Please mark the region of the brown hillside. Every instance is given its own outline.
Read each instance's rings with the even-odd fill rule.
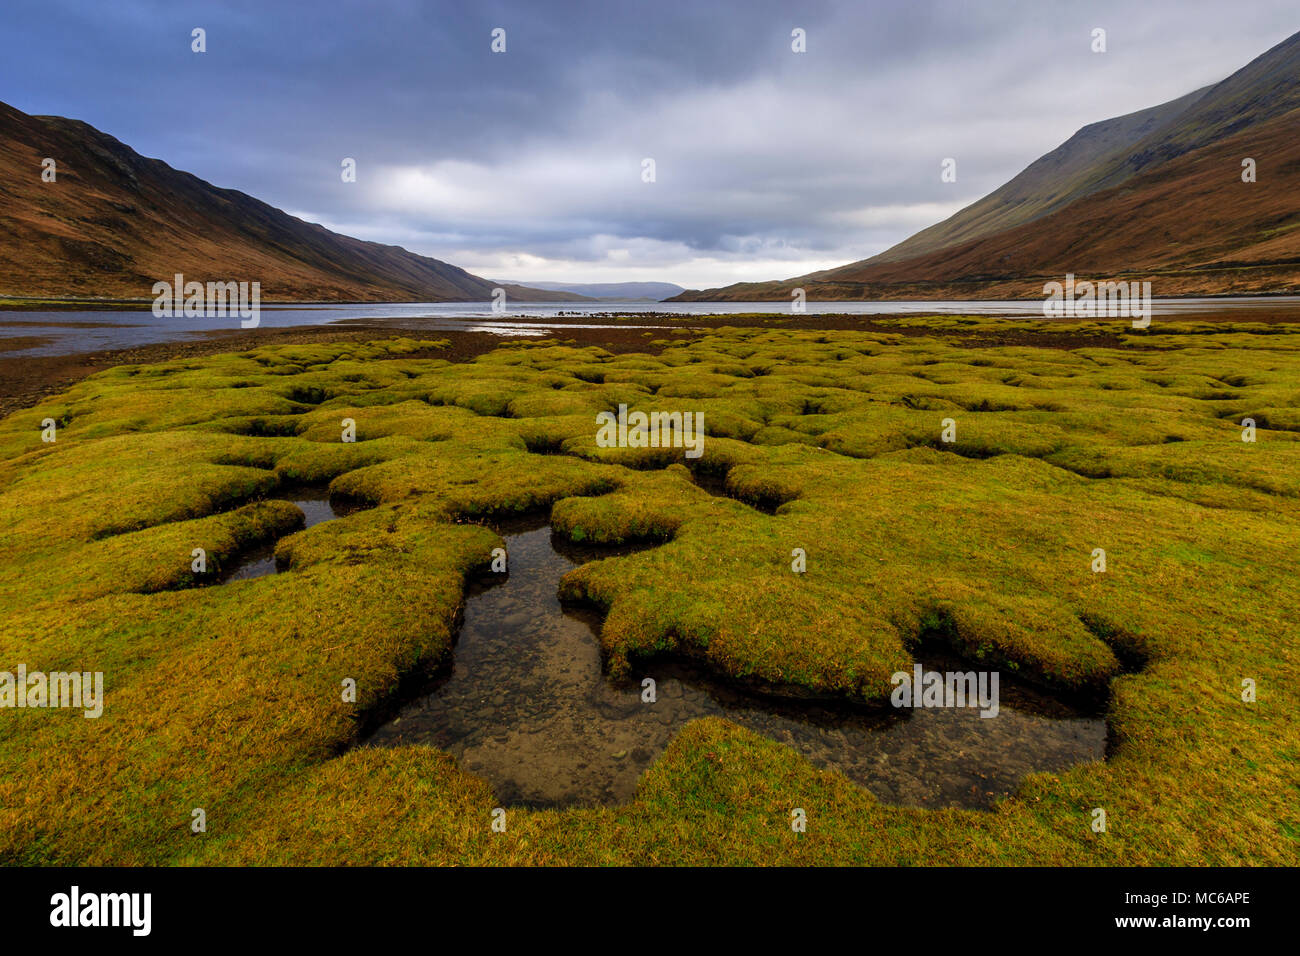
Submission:
[[[264,300],[353,301],[456,301],[489,299],[495,284],[457,267],[392,246],[353,239],[289,215],[242,192],[217,187],[155,159],[146,159],[111,136],[75,119],[31,116],[0,102],[0,166],[7,171],[0,183],[0,296],[150,298],[153,283],[179,272],[196,281],[259,280]],[[506,286],[510,298],[538,301],[572,300],[572,294]],[[57,182],[42,182],[41,161],[48,156],[57,162]]]
[[[789,298],[791,289],[802,286],[813,299],[1041,298],[1043,282],[1072,272],[1083,277],[1129,276],[1153,279],[1153,294],[1164,296],[1294,292],[1300,289],[1300,34],[1295,34],[1217,84],[1158,107],[1088,126],[990,195],[871,259],[779,282],[749,283],[680,295],[679,300],[753,300]],[[1258,162],[1258,182],[1241,182],[1241,161],[1249,156]]]
[[[1059,278],[1069,271],[1082,276],[1137,274],[1152,279],[1156,295],[1241,293],[1300,289],[1300,109],[1277,119],[1171,161],[1116,187],[1079,200],[1059,212],[1012,229],[903,262],[850,266],[825,274],[826,281],[838,284],[883,284],[932,283],[950,288],[980,282],[1002,287],[1010,280],[1034,277],[1024,286],[1026,294],[1041,295],[1041,278]],[[1242,183],[1242,158],[1256,159],[1258,182]]]

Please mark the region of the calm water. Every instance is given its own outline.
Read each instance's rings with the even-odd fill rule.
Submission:
[[[833,704],[790,704],[751,694],[678,666],[654,665],[623,687],[611,683],[603,673],[596,614],[560,605],[556,592],[561,575],[579,564],[611,553],[580,548],[553,535],[543,520],[505,529],[509,575],[490,575],[471,589],[454,652],[453,670],[429,695],[409,705],[368,739],[367,746],[431,745],[455,754],[464,768],[488,779],[503,804],[538,806],[597,805],[631,800],[639,777],[689,719],[717,714],[795,749],[820,766],[839,770],[884,801],[911,805],[984,807],[1014,790],[1025,775],[1105,758],[1105,720],[1076,712],[1002,678],[999,715],[982,719],[974,708],[870,711]],[[658,698],[651,704],[642,700],[642,679],[654,679]],[[953,661],[923,660],[931,669],[971,670]]]
[[[270,496],[274,500],[286,500],[299,507],[305,518],[304,528],[309,528],[327,521],[346,516],[358,510],[357,506],[340,502],[332,502],[326,488],[301,487]],[[275,541],[243,554],[235,567],[221,577],[222,582],[254,578],[276,573],[278,569],[274,557]]]
[[[510,336],[545,335],[555,329],[544,321],[562,314],[593,317],[587,328],[609,328],[608,314],[632,315],[648,312],[669,313],[682,316],[747,313],[789,314],[789,302],[729,303],[601,302],[579,303],[509,303],[504,314],[493,313],[489,303],[425,303],[334,305],[262,309],[259,327],[278,328],[339,322],[374,324],[434,333],[442,331],[482,331]],[[36,337],[50,340],[24,349],[0,351],[0,355],[41,356],[115,349],[183,339],[216,331],[238,331],[239,318],[155,318],[149,310],[139,311],[0,311],[0,338]],[[1027,317],[1042,316],[1042,301],[1037,299],[1013,301],[954,301],[920,302],[894,301],[808,303],[808,314],[995,314]],[[1258,310],[1295,312],[1300,318],[1300,297],[1236,297],[1191,299],[1155,299],[1152,306],[1155,315],[1219,312],[1241,313],[1241,319]],[[623,321],[612,326],[625,329],[645,327]]]
[[[622,686],[606,678],[598,638],[600,618],[593,610],[562,606],[557,596],[561,576],[580,564],[636,550],[582,547],[554,535],[544,517],[503,526],[510,574],[491,574],[471,583],[451,669],[432,692],[410,703],[368,739],[368,746],[432,745],[456,755],[464,768],[487,778],[504,804],[536,806],[598,805],[631,800],[641,775],[689,719],[719,715],[799,751],[817,766],[837,769],[886,802],[925,806],[985,807],[1013,792],[1025,775],[1105,758],[1107,727],[1100,717],[1080,712],[1002,676],[998,716],[982,719],[974,709],[871,710],[828,702],[789,702],[754,694],[680,664],[656,663]],[[356,512],[357,506],[331,501],[325,488],[299,487],[277,495],[302,509],[306,528]],[[220,580],[224,583],[277,573],[273,543],[249,552]],[[968,664],[924,654],[920,662],[932,670],[970,670]],[[643,678],[655,681],[655,700],[643,700]]]

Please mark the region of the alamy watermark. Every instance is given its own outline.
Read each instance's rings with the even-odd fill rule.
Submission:
[[[891,677],[891,684],[896,685],[891,695],[891,702],[895,708],[932,708],[979,707],[981,718],[996,717],[999,712],[999,672],[951,672],[927,671],[919,664],[915,664],[913,672],[895,672]]]
[[[617,414],[607,411],[596,414],[596,422],[599,426],[596,437],[597,446],[603,448],[620,447],[643,448],[686,448],[685,457],[695,459],[702,456],[704,439],[703,412],[651,412],[633,411],[629,413],[627,405],[620,403]]]
[[[20,664],[16,673],[0,670],[0,708],[55,708],[82,709],[85,718],[97,718],[102,716],[104,697],[102,672],[54,672],[28,671],[25,664]]]
[[[1043,311],[1046,318],[1061,318],[1131,317],[1133,328],[1145,328],[1149,326],[1152,312],[1151,281],[1098,281],[1076,280],[1074,273],[1068,273],[1064,282],[1050,281],[1043,286],[1044,296]]]
[[[56,893],[50,897],[51,911],[49,920],[51,927],[62,928],[92,927],[129,928],[136,937],[148,936],[151,931],[151,913],[152,895],[148,892],[97,893],[81,891],[80,886],[73,884],[68,893]]]
[[[155,297],[151,313],[157,318],[171,318],[180,316],[216,318],[237,315],[241,318],[240,326],[244,328],[256,328],[260,321],[260,282],[239,281],[211,282],[185,281],[182,273],[176,273],[173,282],[163,280],[153,284],[152,293]]]

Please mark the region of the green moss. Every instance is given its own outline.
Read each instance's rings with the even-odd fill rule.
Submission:
[[[105,671],[108,700],[98,721],[61,711],[0,711],[0,860],[41,863],[1069,863],[1073,864],[1297,863],[1296,756],[1300,519],[1300,336],[1281,326],[1158,323],[1110,348],[972,347],[966,336],[995,327],[991,319],[894,319],[906,333],[723,329],[649,357],[541,342],[510,345],[466,365],[410,356],[431,342],[298,345],[104,372],[0,424],[0,666]],[[1072,692],[1111,687],[1112,759],[1030,779],[992,813],[891,808],[784,747],[716,719],[689,724],[646,775],[635,803],[602,810],[512,811],[508,834],[491,833],[489,788],[429,748],[342,751],[411,678],[447,662],[467,574],[484,565],[500,538],[466,519],[543,510],[575,541],[653,541],[657,547],[575,568],[561,589],[608,612],[601,638],[615,674],[646,654],[686,654],[725,675],[880,701],[921,636],[942,636],[963,652]],[[623,402],[641,410],[702,411],[708,438],[698,461],[674,449],[598,448],[594,416]],[[201,588],[189,567],[190,549],[203,546],[218,569],[248,547],[278,538],[279,575]],[[300,533],[297,508],[261,497],[306,480],[375,506]],[[1032,335],[1063,330],[1060,323],[1012,322],[996,327]],[[1109,832],[1094,835],[1087,824],[1093,807],[1107,808]],[[809,833],[793,837],[790,807],[808,810]],[[208,834],[189,832],[192,808],[208,811]],[[1075,331],[1115,334],[1115,323],[1079,323]],[[1241,702],[1242,679],[1258,682],[1258,703]],[[43,419],[59,421],[56,443],[41,441]],[[1256,419],[1256,442],[1242,442],[1242,418]],[[1106,550],[1106,573],[1092,572],[1095,548]],[[806,573],[791,570],[793,550],[806,552]],[[355,704],[339,693],[347,678],[358,683]],[[343,442],[343,420],[355,422],[356,442]]]

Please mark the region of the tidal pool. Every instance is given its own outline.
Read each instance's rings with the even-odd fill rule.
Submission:
[[[497,528],[505,538],[510,571],[471,584],[451,669],[427,695],[410,703],[364,742],[370,746],[431,745],[456,755],[462,767],[489,780],[502,804],[545,807],[623,803],[633,798],[639,777],[689,719],[718,715],[801,752],[816,766],[836,769],[886,802],[930,807],[957,806],[983,808],[1012,792],[1026,775],[1105,758],[1107,727],[1099,716],[1078,712],[1001,674],[1000,713],[985,719],[973,708],[875,711],[844,704],[779,700],[707,677],[692,667],[650,661],[624,686],[605,677],[598,639],[600,616],[592,610],[562,606],[556,594],[561,576],[580,563],[628,551],[579,547],[553,534],[544,518]],[[975,667],[931,655],[919,659],[928,669],[968,671]],[[656,682],[657,700],[643,703],[641,681],[648,676]]]
[[[309,528],[329,520],[341,517],[359,510],[357,505],[340,501],[332,501],[326,487],[299,487],[268,496],[268,500],[283,500],[291,502],[302,510],[305,518],[304,528]],[[246,552],[235,567],[220,579],[224,582],[254,578],[276,573],[277,569],[274,553],[278,540]]]

